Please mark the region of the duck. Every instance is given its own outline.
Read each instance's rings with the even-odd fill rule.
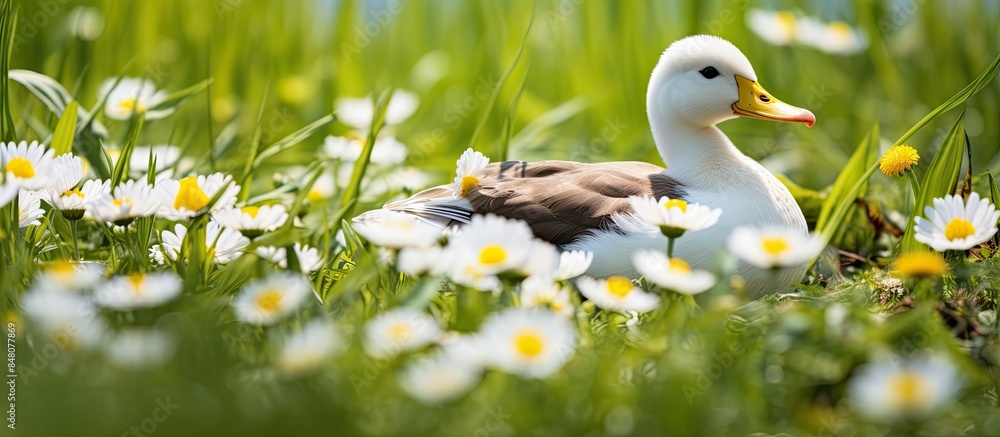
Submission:
[[[798,233],[808,234],[806,219],[791,193],[769,170],[741,152],[716,125],[737,117],[815,125],[813,112],[782,102],[764,89],[747,57],[729,41],[710,35],[694,35],[675,41],[662,53],[649,79],[646,97],[647,115],[654,143],[666,167],[637,161],[590,163],[563,161],[508,161],[489,164],[474,174],[479,183],[460,194],[451,186],[437,186],[417,193],[407,199],[385,205],[381,210],[411,214],[447,230],[468,223],[473,215],[495,215],[527,222],[536,237],[549,242],[564,251],[579,250],[593,253],[593,261],[586,274],[593,277],[638,276],[630,255],[641,250],[664,250],[668,243],[657,227],[641,223],[628,203],[631,196],[678,199],[723,210],[716,226],[687,233],[678,240],[673,254],[696,268],[708,268],[732,231],[740,226],[779,227]],[[741,262],[735,271],[744,279],[744,291],[754,297],[787,290],[805,276],[805,264],[769,272]],[[379,209],[355,217],[355,222],[375,219]]]

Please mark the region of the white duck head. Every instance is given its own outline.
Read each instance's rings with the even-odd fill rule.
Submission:
[[[745,157],[715,125],[730,118],[743,117],[785,122],[802,122],[809,126],[815,124],[815,117],[810,111],[781,102],[758,84],[756,75],[748,59],[731,43],[715,36],[695,35],[676,41],[665,50],[652,74],[647,92],[647,111],[655,142],[662,158],[668,166],[665,173],[680,180],[689,186],[697,188],[700,179],[710,184],[709,178],[702,173],[704,168],[737,168]]]
[[[743,117],[786,122],[802,122],[811,127],[815,122],[815,117],[810,111],[784,103],[771,95],[757,81],[757,77],[750,63],[740,50],[726,40],[714,36],[696,35],[676,41],[665,50],[652,74],[647,93],[647,103],[651,124],[670,118],[698,128],[713,126],[720,122],[737,117]]]

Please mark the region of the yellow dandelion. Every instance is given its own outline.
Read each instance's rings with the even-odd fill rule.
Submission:
[[[942,256],[938,254],[929,252],[914,252],[900,255],[892,266],[892,270],[899,275],[909,277],[934,277],[943,275],[946,271],[947,265]]]
[[[919,162],[919,156],[916,150],[910,146],[902,145],[893,146],[880,158],[880,170],[888,176],[901,176]]]

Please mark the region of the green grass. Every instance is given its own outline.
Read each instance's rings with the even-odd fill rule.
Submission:
[[[43,140],[64,151],[69,145],[104,177],[128,178],[127,160],[114,161],[112,150],[127,158],[134,146],[174,143],[195,163],[191,173],[226,172],[242,185],[241,198],[284,202],[291,210],[289,221],[251,245],[291,248],[296,241],[321,249],[327,262],[310,278],[321,298],[275,328],[254,328],[235,320],[228,302],[250,280],[278,269],[250,254],[222,267],[209,263],[195,234],[184,245],[190,261],[155,267],[146,255],[167,222],[141,218],[126,236],[87,220],[74,227],[56,211],[47,212],[42,225],[18,232],[14,207],[0,207],[0,314],[17,324],[17,421],[21,433],[123,434],[152,416],[160,401],[180,406],[156,427],[156,435],[293,435],[306,433],[440,435],[675,434],[680,435],[954,433],[990,434],[997,427],[997,323],[980,315],[996,308],[996,240],[966,255],[948,254],[951,270],[945,278],[905,282],[911,297],[890,292],[884,281],[901,239],[885,227],[875,227],[856,206],[858,195],[888,223],[905,231],[930,198],[949,193],[970,170],[972,189],[997,202],[998,189],[990,174],[1000,172],[1000,83],[993,78],[1000,49],[1000,3],[919,3],[912,13],[889,2],[777,2],[783,8],[850,23],[866,31],[871,44],[856,56],[833,55],[803,46],[771,46],[752,33],[743,21],[749,2],[733,0],[699,2],[493,1],[408,2],[396,13],[388,2],[241,0],[145,1],[5,1],[0,9],[0,72],[31,70],[55,79],[73,103],[50,108],[14,79],[0,84],[0,140]],[[382,361],[367,357],[360,345],[365,320],[394,306],[426,307],[448,327],[470,330],[489,313],[512,304],[511,290],[495,297],[404,275],[376,261],[380,254],[347,226],[351,216],[407,194],[407,189],[373,195],[370,182],[386,175],[368,163],[378,131],[389,128],[410,148],[406,164],[429,173],[433,184],[451,182],[456,158],[469,144],[494,159],[640,160],[660,164],[644,113],[647,79],[662,50],[673,41],[694,33],[713,33],[734,42],[751,60],[761,83],[783,101],[812,110],[818,118],[814,129],[745,119],[720,125],[738,147],[803,188],[796,191],[811,223],[850,257],[822,254],[796,292],[753,301],[733,293],[727,280],[699,299],[695,308],[671,301],[629,329],[626,317],[583,304],[576,318],[581,344],[560,374],[540,381],[490,371],[469,395],[453,403],[429,407],[407,397],[397,382],[410,357]],[[71,258],[78,247],[85,259],[107,261],[109,274],[170,268],[186,279],[182,296],[165,306],[127,313],[102,312],[110,328],[153,327],[170,332],[179,347],[166,365],[142,370],[116,368],[101,351],[56,344],[34,326],[18,305],[42,263]],[[846,387],[861,365],[889,352],[909,357],[929,351],[949,358],[964,375],[957,401],[930,418],[886,424],[868,421],[851,406]],[[348,343],[344,351],[307,376],[288,378],[274,372],[269,354],[285,335],[318,316],[332,319]],[[169,93],[174,115],[160,120],[114,121],[101,114],[100,83],[121,77],[144,77]],[[325,136],[352,134],[335,113],[335,99],[368,95],[379,103],[359,164],[349,170],[316,158]],[[898,141],[920,151],[921,195],[915,203],[906,180],[868,171],[886,146]],[[382,127],[384,104],[395,89],[415,91],[422,100],[415,115],[397,127]],[[77,6],[97,7],[105,21],[101,36],[90,42],[73,36],[68,18]],[[319,178],[350,170],[349,182],[325,200],[306,200]],[[186,224],[193,230],[207,225],[207,215]],[[916,247],[906,234],[904,249]],[[344,230],[343,246],[333,236]]]

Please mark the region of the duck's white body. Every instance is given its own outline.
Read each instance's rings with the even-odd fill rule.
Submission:
[[[722,214],[717,224],[705,230],[688,232],[675,242],[674,255],[698,267],[707,267],[734,228],[743,225],[759,226],[774,225],[797,230],[805,234],[809,231],[804,216],[788,189],[761,165],[738,150],[719,129],[711,127],[684,133],[683,140],[691,144],[703,144],[699,149],[716,151],[709,156],[690,156],[678,155],[663,173],[680,182],[686,189],[685,201],[722,209]],[[632,216],[618,216],[619,227],[629,232],[596,231],[565,246],[565,250],[581,250],[594,252],[594,261],[587,273],[593,276],[602,277],[619,274],[636,275],[631,257],[634,252],[645,249],[662,250],[667,246],[667,240],[656,227],[647,225]],[[778,276],[747,266],[740,266],[739,273],[747,280],[748,289],[758,295],[765,294],[769,289],[780,290],[801,278],[805,268],[785,269]],[[778,281],[769,287],[767,282]]]
[[[448,187],[433,188],[387,208],[415,214],[445,226],[466,222],[472,214],[495,214],[527,221],[539,238],[547,239],[565,250],[583,250],[595,253],[589,272],[592,276],[635,275],[631,254],[644,249],[666,250],[667,242],[656,227],[638,221],[625,199],[630,195],[681,198],[689,203],[698,203],[723,210],[719,222],[705,230],[688,232],[676,240],[674,254],[697,268],[707,268],[736,226],[777,226],[806,234],[808,229],[802,213],[787,188],[760,164],[741,153],[715,124],[738,116],[779,121],[795,121],[812,125],[815,119],[811,112],[779,102],[759,86],[750,62],[734,45],[714,36],[693,36],[677,41],[664,52],[652,74],[647,93],[647,112],[656,146],[668,168],[664,170],[642,163],[583,164],[552,161],[532,164],[520,162],[492,164],[476,176],[482,183],[462,198]],[[742,265],[737,269],[746,281],[747,291],[754,296],[785,290],[803,276],[805,265],[775,272]]]

